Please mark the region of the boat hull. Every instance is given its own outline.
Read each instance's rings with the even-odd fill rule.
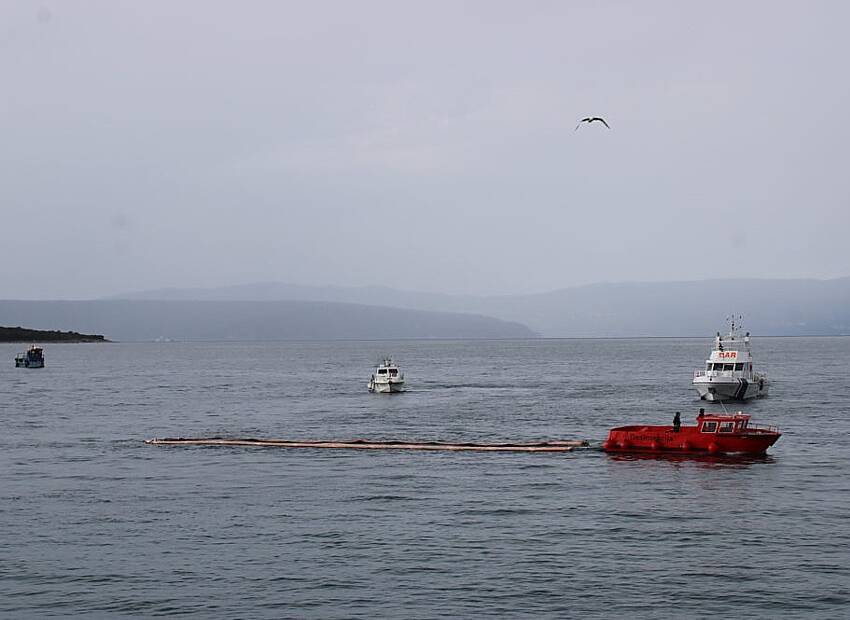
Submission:
[[[404,387],[404,382],[375,382],[373,381],[369,383],[369,391],[375,393],[395,393],[402,392]]]
[[[718,454],[762,454],[780,438],[781,434],[773,430],[749,429],[745,431],[732,433],[701,433],[694,427],[682,427],[679,431],[675,431],[672,426],[629,426],[612,429],[602,448],[608,452],[656,452]]]
[[[44,368],[44,361],[34,361],[23,359],[16,359],[15,362],[16,367],[27,368]]]
[[[701,376],[693,380],[693,386],[699,395],[700,399],[710,402],[730,401],[735,400],[740,401],[768,396],[768,385],[766,381],[750,381],[746,379],[717,377],[709,377]]]

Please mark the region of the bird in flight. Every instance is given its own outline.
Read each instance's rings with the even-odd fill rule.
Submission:
[[[609,129],[611,128],[604,119],[600,117],[588,117],[581,119],[575,129],[576,132],[582,123],[590,123],[598,121],[605,125]]]

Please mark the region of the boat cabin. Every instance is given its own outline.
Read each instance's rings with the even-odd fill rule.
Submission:
[[[400,373],[399,367],[395,364],[391,358],[387,357],[378,365],[373,376],[377,381],[382,382],[390,381],[394,382],[403,380],[403,374]]]
[[[697,430],[702,433],[732,433],[746,431],[749,425],[750,416],[739,413],[732,415],[718,415],[711,414],[698,416],[697,421]]]
[[[394,366],[382,366],[376,369],[376,373],[379,375],[386,375],[393,378],[398,376],[399,372],[398,368]]]

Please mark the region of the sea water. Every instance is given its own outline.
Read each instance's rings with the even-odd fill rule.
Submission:
[[[751,413],[755,423],[778,425],[784,434],[765,458],[642,458],[608,455],[594,448],[563,454],[287,450],[270,448],[167,447],[144,445],[144,438],[168,436],[481,441],[590,440],[597,448],[612,426],[641,422],[667,425],[677,410],[688,425],[701,405],[690,385],[693,370],[704,365],[711,339],[568,340],[46,345],[44,370],[14,369],[15,344],[0,349],[0,455],[0,616],[19,618],[57,616],[339,618],[410,617],[640,617],[833,618],[850,616],[850,338],[755,338],[755,367],[770,373],[770,397],[729,407]],[[365,388],[376,363],[386,355],[392,355],[406,374],[408,392],[396,395],[369,394]]]

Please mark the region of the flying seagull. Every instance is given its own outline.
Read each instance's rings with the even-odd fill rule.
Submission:
[[[609,129],[611,128],[604,119],[600,117],[588,117],[581,119],[575,129],[576,132],[582,123],[590,123],[598,121],[605,125]]]

